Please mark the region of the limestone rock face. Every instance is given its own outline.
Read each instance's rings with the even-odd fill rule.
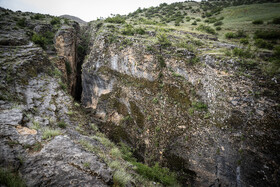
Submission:
[[[75,93],[76,83],[77,75],[76,77],[77,71],[77,41],[77,35],[79,31],[79,26],[75,24],[75,28],[74,26],[62,26],[60,30],[56,33],[55,40],[55,47],[57,52],[57,56],[61,59],[57,60],[60,65],[60,70],[65,73],[66,77],[65,77],[68,82],[69,88],[68,87],[69,91],[73,96]]]
[[[113,40],[114,31],[111,26],[105,24],[101,29],[92,25],[91,31],[99,34],[92,34],[91,50],[83,65],[82,74],[83,91],[82,96],[82,103],[87,107],[93,109],[95,115],[104,121],[102,128],[115,142],[125,142],[134,148],[138,159],[151,164],[158,162],[168,166],[179,173],[185,186],[189,184],[197,186],[276,186],[278,182],[280,165],[279,160],[279,115],[279,98],[274,94],[265,94],[266,90],[275,90],[274,93],[279,93],[279,81],[261,78],[253,74],[253,79],[242,76],[236,76],[235,71],[241,66],[237,60],[229,59],[223,60],[211,55],[200,56],[198,65],[192,65],[185,63],[194,57],[194,53],[185,50],[171,48],[161,49],[148,43],[146,38],[142,40],[140,36],[132,37],[119,35]],[[217,48],[232,46],[211,41]],[[262,90],[264,94],[258,96],[253,94]],[[161,56],[166,64],[160,64]],[[193,37],[202,38],[198,35],[193,34]],[[122,26],[115,26],[117,30]],[[154,37],[155,34],[147,37]],[[207,40],[213,40],[206,37]]]
[[[9,23],[1,25],[0,36],[0,130],[0,168],[9,168],[23,178],[28,186],[107,186],[112,184],[112,171],[102,159],[92,151],[84,149],[78,141],[88,139],[89,145],[95,148],[103,146],[95,140],[81,134],[83,126],[88,126],[89,120],[75,107],[74,102],[67,92],[61,88],[63,84],[63,80],[56,64],[49,61],[60,58],[56,56],[50,56],[40,47],[31,42],[28,37],[23,38],[28,42],[21,42],[21,36],[30,31],[28,27],[12,31],[11,29],[8,36],[2,28],[9,27],[8,24],[15,25],[15,21],[11,20]],[[57,42],[59,56],[68,60],[72,69],[72,74],[68,75],[72,91],[74,90],[75,84],[76,54],[76,31],[71,27],[64,27],[58,33],[57,38]],[[7,10],[9,13],[4,19],[9,20],[14,13]],[[2,41],[12,41],[17,34],[17,40],[8,44]],[[35,20],[33,24],[41,25],[40,20]],[[0,186],[5,186],[2,182],[0,180]],[[59,127],[59,122],[64,125]],[[79,124],[79,130],[75,129]]]

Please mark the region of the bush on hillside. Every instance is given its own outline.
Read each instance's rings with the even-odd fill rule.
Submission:
[[[249,44],[249,40],[246,38],[241,38],[240,41],[241,44],[246,44],[244,45]]]
[[[262,21],[264,20],[255,20],[251,22],[256,25],[265,23]]]
[[[172,45],[172,44],[169,40],[165,34],[162,33],[158,35],[157,38],[159,44],[163,47],[168,47]]]
[[[218,31],[222,30],[222,28],[218,26],[217,28],[216,26],[216,31]]]
[[[114,23],[120,24],[124,24],[125,22],[125,18],[119,15],[114,16],[116,17],[109,17],[105,19],[105,22]]]
[[[34,33],[32,37],[32,40],[34,43],[40,45],[44,50],[46,48],[47,40],[45,37],[36,33]]]
[[[258,48],[273,49],[273,45],[270,43],[262,39],[257,39],[255,40],[255,44]]]
[[[60,18],[56,17],[53,17],[50,23],[53,25],[60,24]]]
[[[276,39],[280,39],[280,31],[267,31],[259,30],[255,32],[254,38],[266,39],[267,40]]]
[[[214,25],[215,26],[219,26],[223,25],[223,22],[221,21],[217,21],[219,22],[215,22]]]
[[[215,30],[209,26],[204,25],[200,25],[197,29],[197,30],[204,31],[210,34],[216,34]]]
[[[274,18],[272,22],[274,24],[280,24],[280,17],[276,17],[278,18]]]
[[[243,38],[247,37],[247,35],[243,30],[239,30],[235,33],[231,32],[226,33],[225,36],[227,39],[238,38]]]
[[[18,20],[16,24],[21,27],[25,27],[26,25],[26,18],[22,18]]]

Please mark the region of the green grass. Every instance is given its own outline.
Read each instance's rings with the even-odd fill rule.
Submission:
[[[50,139],[55,136],[59,135],[62,133],[60,131],[55,129],[45,128],[43,132],[43,134],[42,139],[47,140],[45,139]]]
[[[64,120],[62,120],[58,122],[58,126],[61,128],[66,128],[67,125]]]
[[[220,16],[223,16],[226,23],[230,22],[237,23],[250,21],[251,22],[255,20],[262,20],[264,21],[271,20],[274,18],[279,16],[280,4],[280,3],[265,3],[263,4],[256,4],[246,5],[236,6],[225,8],[222,12]]]
[[[4,168],[0,168],[0,184],[1,184],[8,187],[26,187],[26,185],[24,181],[25,180],[23,180],[15,173],[10,170]]]

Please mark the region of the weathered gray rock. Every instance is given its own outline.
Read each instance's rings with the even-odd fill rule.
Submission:
[[[85,152],[78,146],[73,143],[69,137],[65,136],[57,136],[46,145],[44,147],[42,151],[29,157],[25,162],[21,170],[21,172],[25,174],[24,177],[27,181],[27,185],[32,186],[44,186],[48,185],[53,186],[98,186],[107,186],[107,184],[111,183],[112,177],[110,171],[105,164],[100,161],[94,154]],[[89,167],[85,166],[85,163],[89,163]]]

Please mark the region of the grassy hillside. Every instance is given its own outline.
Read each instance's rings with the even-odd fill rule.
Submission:
[[[223,27],[227,29],[234,30],[241,28],[249,31],[251,29],[255,30],[258,29],[263,29],[274,28],[279,29],[280,27],[275,25],[271,25],[271,23],[273,19],[278,17],[280,13],[280,3],[263,3],[265,4],[260,4],[244,5],[225,8],[221,13],[220,16],[224,17],[224,25]],[[263,20],[264,24],[257,24],[255,25],[251,23],[255,20]]]
[[[214,54],[222,56],[223,58],[228,57],[248,58],[254,61],[266,61],[261,69],[270,70],[269,74],[274,75],[280,72],[278,55],[280,48],[280,17],[279,13],[280,7],[280,3],[260,3],[246,2],[240,5],[241,1],[233,6],[232,1],[210,1],[206,2],[181,2],[169,4],[164,3],[154,7],[139,9],[125,16],[118,15],[104,20],[104,22],[121,25],[120,35],[129,35],[130,37],[139,38],[139,33],[142,33],[140,38],[148,42],[153,42],[160,33],[165,33],[168,39],[174,42],[175,46],[187,48],[200,54]],[[199,41],[203,44],[202,49],[197,49],[195,43],[188,38]],[[218,44],[213,43],[214,39],[227,44],[223,47]],[[181,41],[187,43],[183,45],[177,45],[178,41],[174,41],[182,36]],[[262,59],[259,59],[260,55]]]

